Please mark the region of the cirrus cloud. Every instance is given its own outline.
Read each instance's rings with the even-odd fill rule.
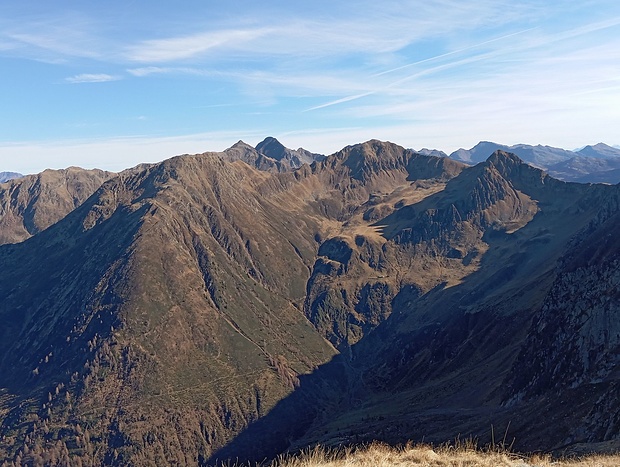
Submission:
[[[91,74],[85,73],[66,78],[66,81],[73,84],[86,83],[99,83],[104,82],[117,81],[122,79],[122,77],[117,75],[101,74]]]
[[[231,47],[252,41],[267,33],[269,29],[258,29],[214,31],[185,36],[162,39],[147,40],[128,48],[127,58],[132,61],[139,62],[150,62],[157,63],[188,59],[214,49],[226,46]]]

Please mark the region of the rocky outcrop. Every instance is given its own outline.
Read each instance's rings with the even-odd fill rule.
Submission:
[[[563,389],[603,383],[608,380],[619,364],[617,356],[620,350],[620,328],[618,324],[620,279],[620,261],[616,259],[594,267],[582,267],[559,275],[534,320],[522,353],[515,364],[514,379],[511,385],[512,394],[507,402],[527,399],[550,392],[556,393]]]

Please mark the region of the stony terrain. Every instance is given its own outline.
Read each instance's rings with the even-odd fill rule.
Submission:
[[[110,177],[75,209],[28,234],[28,241],[0,246],[0,318],[5,325],[0,331],[0,459],[31,464],[203,465],[224,459],[260,459],[313,444],[335,445],[380,439],[391,443],[425,439],[440,442],[471,434],[486,443],[491,425],[514,440],[517,450],[611,450],[619,440],[614,405],[617,400],[617,290],[619,186],[563,183],[528,165],[512,154],[499,150],[472,168],[445,157],[426,156],[380,140],[349,146],[327,158],[284,170],[272,149],[280,144],[267,139],[262,151],[240,142],[225,152],[180,156]]]

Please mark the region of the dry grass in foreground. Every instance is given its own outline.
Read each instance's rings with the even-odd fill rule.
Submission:
[[[448,447],[432,447],[425,445],[410,445],[400,448],[396,448],[381,444],[373,444],[366,448],[354,450],[349,449],[339,450],[327,450],[320,448],[316,448],[293,457],[284,457],[271,463],[268,467],[616,467],[620,466],[620,455],[612,456],[597,455],[578,459],[558,460],[553,460],[549,457],[535,455],[530,457],[522,456],[499,450],[489,450],[483,451],[470,446]]]

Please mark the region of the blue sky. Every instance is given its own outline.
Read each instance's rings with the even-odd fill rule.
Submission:
[[[0,3],[0,169],[29,173],[72,165],[118,170],[143,162],[154,162],[177,154],[222,150],[241,139],[254,145],[267,136],[275,136],[285,145],[330,154],[349,144],[376,138],[419,149],[425,146],[450,152],[486,139],[504,144],[546,144],[570,149],[599,142],[620,145],[620,3],[615,0],[531,1],[474,0],[402,1],[216,1],[150,2],[139,0],[95,2],[33,0],[21,2],[9,0]]]

